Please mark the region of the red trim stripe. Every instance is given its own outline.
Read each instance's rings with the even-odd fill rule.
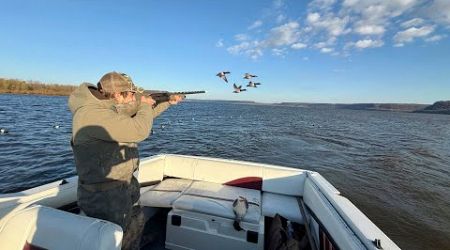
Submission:
[[[258,190],[262,190],[262,181],[263,181],[261,177],[245,177],[243,178],[235,179],[227,182],[223,184],[226,185],[240,187],[250,189]]]
[[[34,245],[28,242],[26,242],[23,248],[23,250],[48,250],[48,249]]]

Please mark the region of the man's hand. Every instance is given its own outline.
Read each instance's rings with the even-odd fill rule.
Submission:
[[[141,95],[141,103],[145,103],[151,106],[153,106],[156,102],[151,96],[147,96],[143,95],[142,97]]]
[[[171,95],[169,101],[170,104],[173,105],[177,104],[178,103],[184,99],[186,97],[183,95]]]

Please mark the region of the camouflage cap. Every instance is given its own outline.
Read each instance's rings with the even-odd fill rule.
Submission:
[[[132,80],[129,76],[123,73],[113,72],[109,72],[102,77],[99,82],[101,87],[102,88],[104,92],[110,93],[119,92],[126,92],[124,91],[136,92],[137,89]]]

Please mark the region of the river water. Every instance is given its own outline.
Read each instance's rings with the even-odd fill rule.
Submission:
[[[320,173],[348,198],[394,241],[403,249],[450,249],[450,115],[444,115],[325,109],[311,109],[270,105],[258,105],[211,101],[207,102],[186,101],[165,111],[154,123],[154,135],[140,144],[141,157],[164,153],[195,155],[216,157],[259,162],[312,170]],[[22,95],[0,95],[0,127],[6,128],[9,132],[0,136],[0,193],[15,192],[76,174],[70,145],[71,129],[71,115],[67,105],[67,97],[30,96]]]

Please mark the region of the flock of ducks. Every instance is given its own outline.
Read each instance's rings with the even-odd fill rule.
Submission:
[[[261,85],[261,83],[257,82],[253,82],[251,79],[258,76],[249,73],[245,73],[243,79],[247,79],[250,80],[247,85],[247,87],[256,88],[257,88],[258,85]],[[228,80],[226,75],[232,73],[228,71],[223,71],[218,73],[215,75],[222,79],[227,83],[228,83]],[[233,87],[234,89],[233,93],[238,93],[248,90],[242,88],[242,85],[238,86],[237,87],[236,83],[233,83]]]

